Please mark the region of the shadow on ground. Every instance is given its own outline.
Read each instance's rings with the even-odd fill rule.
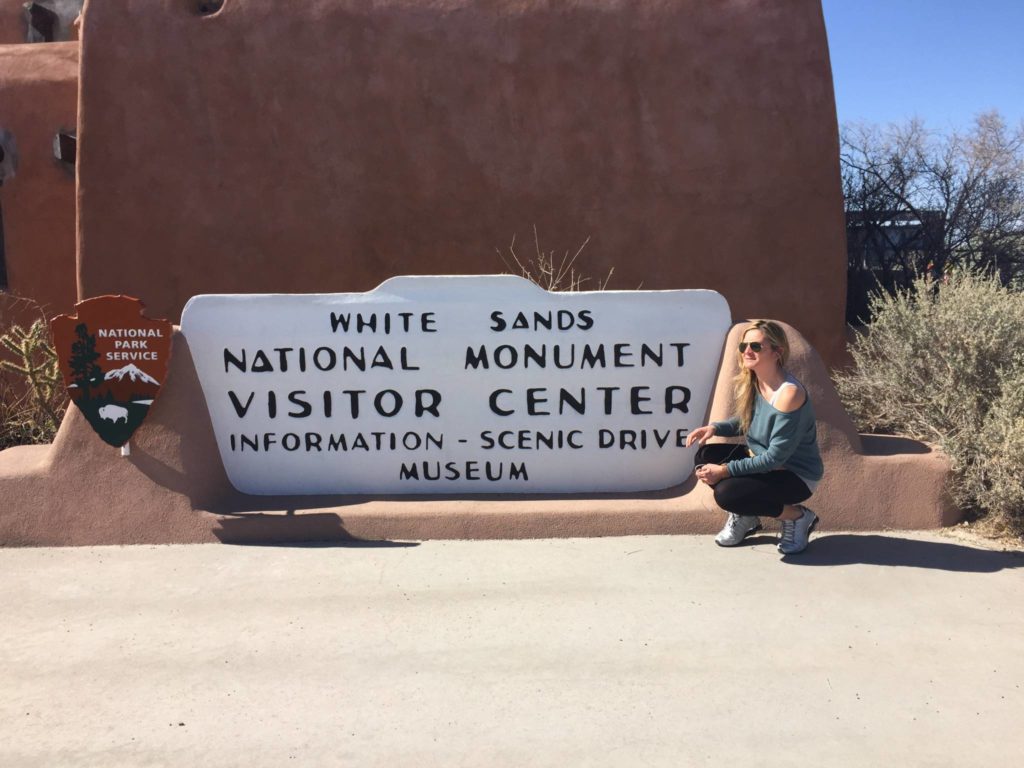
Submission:
[[[377,548],[418,546],[418,542],[403,542],[384,539],[380,540],[361,539],[348,532],[341,517],[334,513],[323,513],[296,515],[290,510],[286,515],[250,514],[220,517],[212,533],[225,545],[307,548],[324,547]]]
[[[224,542],[234,546],[300,549],[341,548],[357,549],[362,548],[407,548],[420,546],[420,542],[409,541],[379,540],[362,540],[352,539],[350,540],[319,541],[273,542]]]
[[[914,540],[875,534],[865,535],[835,534],[812,538],[811,546],[802,554],[782,558],[787,563],[804,566],[829,566],[859,564],[932,569],[959,572],[992,573],[1007,569],[1024,567],[1024,551],[998,551],[976,548],[955,543]]]

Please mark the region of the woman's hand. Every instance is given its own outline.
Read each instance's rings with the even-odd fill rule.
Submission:
[[[728,469],[725,465],[715,464],[705,464],[698,467],[695,472],[698,479],[710,486],[713,486],[722,480],[730,476]]]
[[[716,432],[716,428],[711,425],[707,425],[698,428],[689,433],[686,440],[686,447],[690,447],[696,440],[700,445],[704,445],[710,437],[714,436]]]

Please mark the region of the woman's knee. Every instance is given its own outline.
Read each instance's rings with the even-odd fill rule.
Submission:
[[[737,457],[742,447],[734,444],[708,443],[699,448],[695,456],[695,465],[710,463],[718,464],[723,463]]]
[[[694,462],[696,466],[707,463],[715,463],[710,458],[710,456],[712,445],[707,443],[699,448],[695,455]]]

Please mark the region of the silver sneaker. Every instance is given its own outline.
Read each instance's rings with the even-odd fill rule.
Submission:
[[[761,529],[762,525],[758,517],[754,516],[745,516],[729,513],[728,518],[722,530],[717,534],[715,541],[719,546],[730,547],[739,545],[745,537]]]
[[[800,553],[808,546],[810,533],[815,529],[819,518],[808,508],[801,505],[796,505],[802,512],[801,517],[795,520],[780,520],[782,527],[782,536],[777,548],[780,553],[787,555]]]

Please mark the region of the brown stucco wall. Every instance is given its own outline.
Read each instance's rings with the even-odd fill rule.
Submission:
[[[147,420],[131,439],[131,456],[125,457],[101,441],[75,407],[70,408],[53,445],[14,448],[0,452],[0,545],[64,545],[210,542],[267,542],[360,539],[503,538],[689,533],[712,533],[721,526],[725,514],[716,508],[710,488],[691,479],[679,486],[653,493],[576,496],[489,496],[454,499],[404,496],[394,498],[339,496],[270,497],[242,495],[230,487],[218,452],[204,400],[185,339],[176,333],[169,377]],[[817,511],[825,531],[935,528],[955,522],[959,515],[942,489],[950,467],[943,453],[921,443],[897,437],[859,437],[841,406],[822,360],[799,332],[787,326],[792,352],[788,368],[806,384],[814,405],[826,476],[809,503]],[[724,418],[731,410],[730,382],[736,371],[735,347],[744,325],[735,326],[728,337],[711,408],[711,418]]]
[[[143,298],[152,315],[176,319],[189,296],[206,292],[360,291],[396,274],[492,273],[503,268],[495,252],[516,237],[520,254],[531,252],[535,224],[544,250],[573,251],[590,236],[580,264],[594,276],[615,268],[615,288],[713,288],[727,296],[735,316],[776,316],[803,328],[827,361],[837,357],[843,338],[845,263],[835,109],[820,0],[582,0],[578,2],[434,0],[332,0],[287,5],[275,0],[227,0],[219,14],[202,18],[184,0],[89,0],[84,15],[79,167],[79,272],[82,297],[121,292]]]
[[[37,308],[15,300],[19,297],[30,299],[50,315],[70,311],[76,301],[75,252],[75,174],[54,158],[53,141],[58,130],[76,128],[78,77],[78,42],[42,44],[0,45],[0,125],[14,135],[18,160],[17,175],[0,186],[7,272],[9,291],[0,293],[0,332],[12,321],[23,321],[38,315]]]
[[[27,31],[23,7],[25,0],[0,0],[0,45],[25,43]]]

